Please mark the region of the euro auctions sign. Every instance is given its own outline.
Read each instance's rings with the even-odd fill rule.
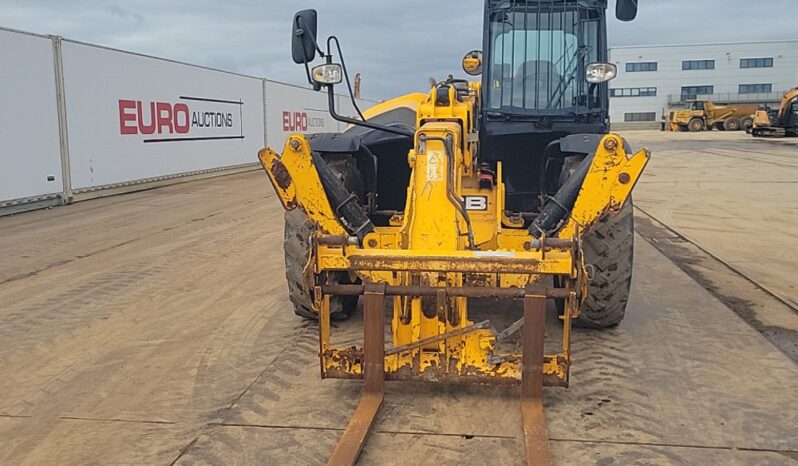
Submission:
[[[154,143],[235,139],[244,139],[242,119],[244,102],[240,100],[228,100],[208,97],[188,96],[180,96],[175,101],[148,101],[125,99],[118,99],[119,125],[120,134],[127,137],[140,136],[142,143]]]

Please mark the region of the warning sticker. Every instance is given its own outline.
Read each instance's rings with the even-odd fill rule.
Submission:
[[[426,174],[427,181],[431,182],[436,181],[440,181],[442,178],[442,166],[441,159],[438,153],[434,153],[429,154],[427,161]]]

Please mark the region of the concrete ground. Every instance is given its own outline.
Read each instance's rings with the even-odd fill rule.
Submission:
[[[753,138],[743,132],[662,133],[655,131],[628,131],[623,133],[635,147],[647,146],[654,155],[635,193],[635,204],[647,214],[669,226],[798,309],[798,241],[795,230],[798,225],[798,139],[788,138],[781,139]]]
[[[263,172],[254,172],[182,184],[0,219],[0,464],[323,464],[356,405],[360,384],[355,381],[318,380],[316,324],[293,317],[286,297],[282,261],[282,213]],[[788,146],[744,140],[740,134],[628,132],[633,145],[648,144],[655,157],[637,191],[636,272],[626,321],[607,331],[575,331],[571,388],[545,390],[546,418],[557,464],[798,464],[798,351],[798,315],[789,305],[795,299],[794,246],[786,232],[795,227],[795,173]],[[517,389],[389,383],[385,404],[360,464],[520,464],[522,449]],[[362,314],[358,311],[348,322],[336,324],[335,334],[356,339]],[[757,251],[756,234],[770,234],[765,250]],[[519,303],[507,303],[506,320],[519,315]],[[767,198],[774,202],[764,207],[755,201]]]

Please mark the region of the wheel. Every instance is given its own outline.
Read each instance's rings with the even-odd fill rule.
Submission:
[[[593,267],[593,276],[589,286],[589,294],[579,318],[573,322],[575,326],[585,328],[605,328],[618,325],[624,318],[631,287],[634,239],[633,211],[630,197],[617,213],[605,216],[583,239],[585,262]]]
[[[740,121],[740,127],[748,133],[750,133],[750,129],[752,128],[754,122],[754,118],[751,116],[745,116],[747,117],[743,117]]]
[[[704,121],[698,118],[694,118],[689,122],[688,127],[689,131],[694,132],[704,131],[705,127]]]
[[[286,280],[288,285],[289,298],[293,305],[295,314],[305,318],[318,319],[318,311],[313,306],[312,291],[307,285],[305,278],[305,269],[308,264],[310,249],[310,240],[313,229],[313,225],[298,208],[285,213],[284,246]],[[353,157],[348,154],[322,154],[328,165],[343,183],[348,192],[355,193],[361,200],[365,197],[363,181]],[[330,300],[330,317],[334,320],[346,320],[357,306],[358,296],[332,296]],[[354,283],[347,272],[337,272],[330,277],[333,283]]]
[[[579,318],[573,322],[575,326],[585,328],[605,328],[615,326],[623,320],[631,286],[634,234],[632,201],[631,196],[618,212],[607,215],[594,226],[583,239],[583,249],[586,263],[592,266],[594,273],[589,286],[589,294]],[[583,158],[582,156],[565,157],[560,178],[560,186],[570,176]],[[555,303],[560,314],[564,311],[564,299],[555,299]],[[563,287],[564,283],[558,281],[555,276],[554,287]]]
[[[741,126],[740,127],[741,123],[740,120],[736,118],[729,118],[724,121],[723,126],[725,130],[730,131],[735,131],[739,130]]]

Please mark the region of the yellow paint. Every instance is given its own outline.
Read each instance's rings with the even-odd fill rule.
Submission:
[[[435,87],[427,94],[410,94],[378,105],[365,112],[366,119],[401,106],[416,111],[416,138],[407,159],[411,172],[404,212],[391,218],[388,226],[376,227],[359,245],[331,246],[315,244],[311,254],[313,277],[308,281],[322,283],[328,271],[350,271],[365,281],[395,285],[424,285],[436,287],[491,286],[522,288],[556,275],[565,278],[570,293],[561,319],[563,340],[561,353],[545,356],[543,373],[567,383],[570,360],[570,326],[586,296],[588,286],[583,257],[577,240],[604,214],[623,205],[650,156],[646,150],[627,157],[620,135],[604,135],[577,199],[570,219],[557,236],[574,240],[574,248],[536,248],[521,219],[507,217],[504,212],[505,194],[502,167],[499,162],[494,185],[490,187],[479,187],[479,172],[473,161],[478,145],[476,110],[480,105],[480,83],[469,83],[467,94],[458,96],[453,86],[448,89],[448,104],[440,104]],[[480,329],[386,356],[385,373],[435,380],[443,376],[520,379],[520,354],[503,355],[496,352],[495,334],[489,329]],[[311,159],[309,145],[302,135],[291,135],[281,156],[265,148],[259,156],[285,209],[301,208],[316,225],[315,235],[346,235],[345,230],[333,213]],[[391,343],[393,347],[408,345],[474,324],[469,318],[466,298],[453,298],[440,294],[432,297],[394,297],[389,300],[393,308]],[[320,310],[320,348],[322,376],[361,376],[363,371],[361,350],[330,346],[329,296],[316,296],[316,305]],[[459,202],[473,207],[463,214]],[[473,250],[468,236],[473,235]]]
[[[613,133],[603,136],[576,200],[569,219],[565,226],[556,235],[561,238],[572,238],[576,236],[576,228],[583,230],[580,234],[585,234],[601,217],[610,211],[617,211],[627,199],[640,176],[650,157],[650,153],[644,149],[631,156],[627,156],[624,149],[623,138]]]

